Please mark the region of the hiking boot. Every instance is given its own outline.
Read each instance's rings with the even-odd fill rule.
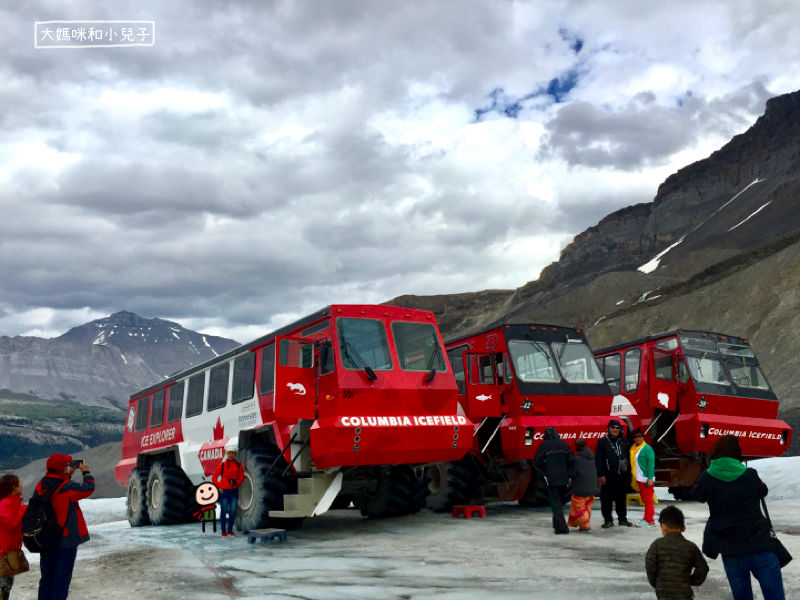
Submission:
[[[601,528],[606,529],[614,527],[614,522],[612,521],[605,521]]]
[[[624,520],[620,520],[619,522],[619,526],[632,527],[633,527],[633,524],[629,521],[626,519]]]
[[[591,528],[588,528],[584,529],[578,529],[578,532],[581,533],[591,533],[592,531],[592,529]]]
[[[230,531],[229,533],[228,531],[228,536],[233,537],[235,537],[236,534],[232,531]]]
[[[566,530],[555,530],[555,534],[568,534],[570,533],[568,529]]]
[[[227,537],[227,532],[223,531],[222,530],[221,536],[223,537]]]

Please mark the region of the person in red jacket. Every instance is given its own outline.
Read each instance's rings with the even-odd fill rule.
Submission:
[[[90,540],[89,533],[78,501],[91,495],[95,489],[94,478],[90,473],[88,464],[83,462],[78,466],[69,467],[72,457],[68,455],[55,454],[49,457],[46,464],[47,474],[36,486],[35,493],[41,495],[51,489],[57,489],[50,498],[58,522],[64,529],[62,541],[57,549],[40,553],[40,561],[41,577],[39,587],[38,600],[65,600],[68,596],[78,545]],[[79,469],[83,475],[83,484],[70,481],[72,474]]]
[[[0,478],[0,556],[12,551],[22,549],[22,528],[21,521],[28,505],[22,501],[23,486],[21,480],[15,475],[5,475]],[[10,592],[14,581],[14,577],[2,577],[0,581],[0,600],[9,600]]]
[[[233,529],[238,502],[238,490],[244,479],[244,471],[241,463],[236,460],[236,449],[230,446],[226,453],[226,459],[217,467],[212,476],[212,482],[221,490],[220,505],[220,517],[222,536],[235,536]]]

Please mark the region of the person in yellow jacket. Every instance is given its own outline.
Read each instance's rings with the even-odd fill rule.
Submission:
[[[636,526],[640,527],[655,527],[654,496],[655,480],[655,457],[653,449],[644,441],[644,435],[640,429],[634,429],[631,434],[634,443],[630,450],[630,455],[632,482],[633,489],[639,492],[645,508],[644,517]]]

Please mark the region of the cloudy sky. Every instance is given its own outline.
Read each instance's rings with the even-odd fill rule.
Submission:
[[[800,89],[800,3],[793,0],[591,1],[350,0],[109,2],[5,0],[0,11],[0,334],[53,336],[82,323],[124,309],[244,341],[330,303],[378,303],[402,294],[435,294],[514,288],[534,279],[578,233],[621,206],[651,201],[660,182],[679,168],[704,157],[755,122],[769,97]],[[157,41],[153,47],[35,49],[34,22],[50,20],[127,20],[155,20]]]

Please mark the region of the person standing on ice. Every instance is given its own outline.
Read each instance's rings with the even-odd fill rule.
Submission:
[[[244,471],[241,463],[236,460],[236,447],[226,447],[226,459],[217,467],[212,476],[212,481],[221,490],[220,505],[220,520],[223,537],[236,535],[233,530],[238,502],[238,489],[244,480]]]
[[[50,499],[57,521],[63,528],[63,538],[57,549],[40,553],[40,578],[38,600],[64,600],[68,597],[78,546],[90,540],[89,533],[78,501],[91,495],[95,489],[94,478],[91,474],[87,463],[81,461],[80,466],[69,466],[73,458],[68,455],[56,454],[49,457],[46,464],[47,472],[45,476],[36,486],[35,493],[41,496],[50,490],[55,490]],[[79,469],[83,476],[83,484],[70,481],[72,474]]]
[[[700,475],[691,493],[691,499],[708,503],[710,515],[705,528],[702,549],[703,553],[714,560],[721,554],[726,574],[735,600],[753,600],[751,572],[759,582],[764,600],[785,600],[785,596],[780,565],[771,536],[771,524],[761,511],[761,501],[768,495],[768,489],[755,469],[746,467],[741,461],[742,453],[737,436],[723,435],[715,441],[711,449],[709,469]]]
[[[0,477],[0,558],[10,553],[21,552],[22,546],[22,528],[21,521],[27,507],[26,503],[22,501],[23,486],[19,477],[10,474]],[[0,600],[9,600],[14,577],[0,577]]]
[[[548,493],[553,516],[553,527],[556,534],[568,534],[569,530],[564,515],[564,506],[568,486],[575,473],[575,457],[566,442],[560,439],[554,427],[547,427],[542,442],[537,450],[534,460],[534,466],[543,473],[548,489]]]
[[[612,510],[615,506],[620,526],[632,527],[632,523],[627,520],[627,513],[626,498],[629,485],[629,443],[621,433],[622,429],[621,423],[615,419],[611,419],[608,426],[607,435],[599,440],[596,449],[596,462],[600,485],[601,511],[605,520],[602,528],[606,529],[614,526]]]
[[[577,450],[575,475],[572,481],[573,491],[568,522],[569,527],[578,527],[578,531],[582,533],[591,533],[590,521],[592,505],[598,492],[598,484],[597,473],[594,455],[584,439],[580,438],[574,442]]]
[[[632,466],[631,481],[634,491],[638,491],[645,508],[644,517],[636,526],[641,527],[655,527],[654,497],[655,485],[655,455],[651,447],[645,443],[642,431],[637,428],[632,431],[631,435],[634,443],[630,451],[630,461]]]

